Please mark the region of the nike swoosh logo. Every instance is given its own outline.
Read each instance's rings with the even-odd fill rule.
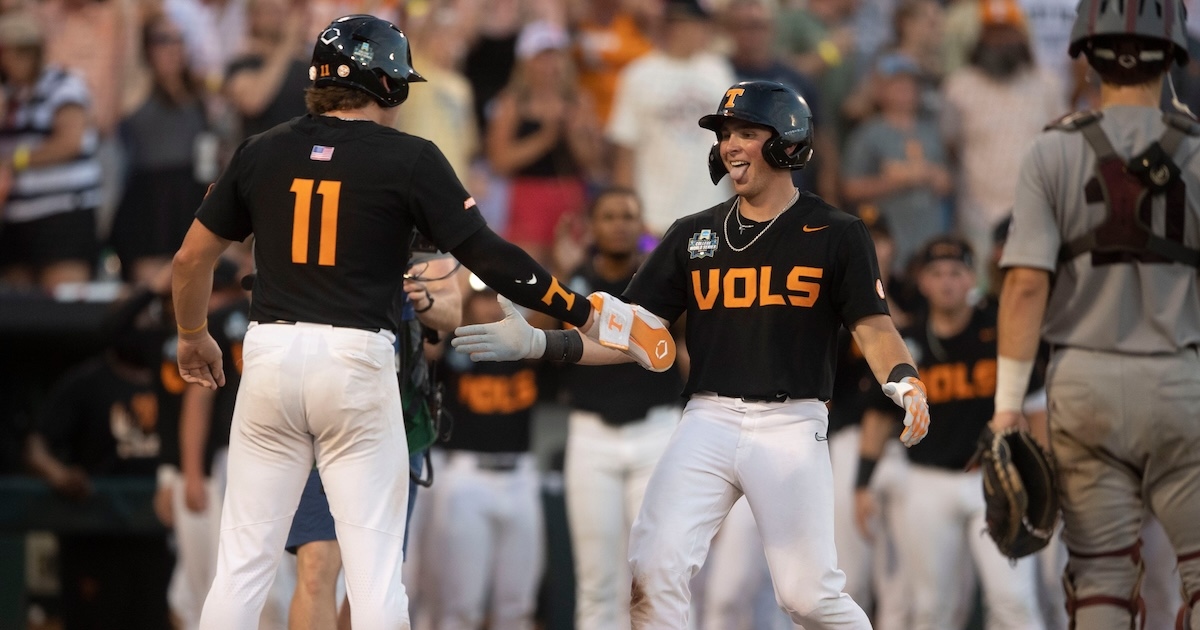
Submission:
[[[802,227],[804,232],[808,233],[815,232],[822,230],[828,227],[828,225],[821,226],[817,227],[811,227],[807,224]]]
[[[534,285],[537,281],[536,274],[531,274],[531,278],[527,281],[516,280],[517,283],[521,284]]]
[[[815,433],[815,437],[816,441],[820,442],[821,441],[828,441],[828,437],[827,436],[823,436],[819,433]]]

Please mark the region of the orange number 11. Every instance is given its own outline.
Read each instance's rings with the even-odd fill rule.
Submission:
[[[316,193],[322,197],[318,264],[322,266],[331,266],[335,265],[338,211],[341,181],[320,181],[316,186]],[[290,191],[296,195],[294,210],[294,219],[292,241],[292,261],[298,264],[306,264],[308,260],[309,226],[315,180],[296,178],[293,182]]]

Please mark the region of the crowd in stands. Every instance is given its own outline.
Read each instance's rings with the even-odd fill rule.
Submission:
[[[915,289],[904,290],[910,260],[932,237],[957,232],[978,252],[988,252],[1012,206],[1023,152],[1048,122],[1092,103],[1098,82],[1066,53],[1075,0],[206,0],[3,0],[0,4],[0,310],[34,297],[70,301],[98,283],[115,287],[124,309],[105,320],[103,354],[46,382],[37,397],[0,382],[0,430],[23,442],[24,449],[0,449],[0,473],[41,475],[62,496],[86,496],[91,476],[154,476],[158,464],[178,457],[178,432],[162,393],[184,385],[171,378],[169,268],[206,190],[244,139],[305,113],[304,91],[310,82],[309,46],[321,29],[339,14],[369,13],[394,21],[412,40],[413,66],[428,82],[414,84],[397,117],[397,129],[436,142],[493,227],[566,279],[595,249],[587,209],[604,189],[631,190],[645,223],[637,246],[647,252],[675,220],[731,197],[728,182],[712,184],[707,163],[714,136],[696,124],[736,80],[767,79],[790,85],[806,98],[815,115],[814,159],[794,175],[797,185],[870,222],[886,225],[893,251],[889,272],[900,312],[916,309]],[[128,578],[158,585],[156,609],[130,627],[155,627],[152,614],[164,614],[169,555],[165,534],[151,543],[138,536],[61,567],[77,574],[115,565],[109,556],[134,548],[146,570]],[[1200,112],[1200,54],[1174,75],[1180,101]],[[252,271],[251,246],[236,247],[220,281],[236,292],[239,278]],[[96,541],[65,539],[61,554],[73,559]],[[989,256],[975,258],[981,292],[988,289]],[[64,582],[64,602],[88,597]],[[0,376],[25,358],[9,355]],[[557,394],[543,386],[539,397],[551,401]],[[1188,25],[1200,37],[1200,18]]]

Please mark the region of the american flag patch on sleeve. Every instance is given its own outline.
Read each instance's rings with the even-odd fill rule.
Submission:
[[[334,147],[330,147],[318,145],[314,145],[310,154],[310,159],[317,161],[331,161],[334,151]]]

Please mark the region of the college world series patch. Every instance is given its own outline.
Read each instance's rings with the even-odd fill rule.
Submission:
[[[705,229],[698,233],[695,233],[688,243],[688,250],[690,258],[694,259],[696,258],[713,257],[718,247],[719,239],[710,229]]]

